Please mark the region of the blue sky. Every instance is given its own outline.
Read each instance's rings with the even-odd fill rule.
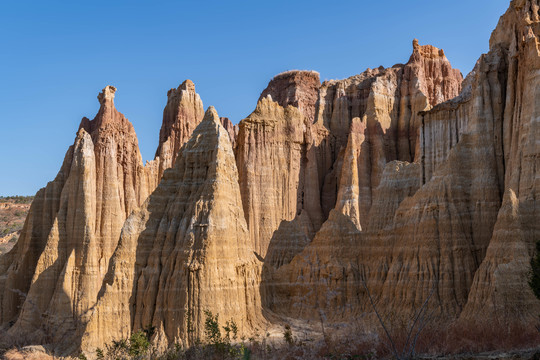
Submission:
[[[371,68],[406,62],[410,56],[413,38],[418,38],[421,44],[430,44],[443,48],[452,65],[467,75],[482,52],[487,52],[490,33],[509,4],[509,0],[439,1],[428,0],[386,1],[205,1],[1,1],[0,3],[0,195],[31,195],[56,176],[68,146],[72,144],[82,116],[93,118],[99,108],[96,95],[108,83],[117,87],[115,105],[134,125],[144,161],[152,159],[157,145],[167,90],[178,85],[187,78],[193,80],[205,106],[214,105],[221,116],[227,116],[236,124],[255,108],[257,98],[274,74],[291,69],[312,69],[320,72],[322,80],[345,78]]]

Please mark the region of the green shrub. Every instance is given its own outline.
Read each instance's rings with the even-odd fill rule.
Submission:
[[[294,345],[294,341],[291,328],[289,325],[286,325],[285,328],[283,335],[284,335],[285,342],[290,345]]]
[[[531,270],[529,280],[529,284],[534,293],[536,297],[540,299],[540,240],[536,244],[536,251],[535,255],[531,260]]]
[[[204,312],[206,316],[205,323],[205,335],[207,340],[210,344],[215,346],[216,348],[221,346],[222,342],[221,336],[221,332],[219,328],[218,317],[220,315],[216,314],[215,317],[210,311],[206,310]]]
[[[99,348],[97,348],[96,351],[96,358],[99,360],[101,360],[105,358],[103,350]]]
[[[219,325],[219,320],[218,313],[214,316],[210,311],[206,310],[204,312],[206,316],[205,323],[205,334],[208,346],[221,358],[244,359],[250,359],[252,353],[245,346],[244,344],[236,345],[231,344],[231,340],[237,340],[238,328],[236,324],[232,319],[227,321],[223,327],[226,336],[222,337]]]
[[[142,355],[146,353],[150,347],[150,338],[153,334],[153,329],[150,333],[145,330],[143,331],[139,331],[132,334],[129,340],[129,354],[133,356],[138,356]]]

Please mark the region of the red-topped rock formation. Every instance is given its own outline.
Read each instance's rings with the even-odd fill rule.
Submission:
[[[358,174],[354,203],[358,211],[356,216],[359,227],[366,226],[374,189],[378,186],[386,163],[393,160],[411,161],[415,155],[421,122],[417,112],[431,108],[430,101],[443,101],[457,95],[461,86],[461,73],[452,68],[441,50],[431,46],[419,46],[415,41],[410,61],[405,65],[397,65],[388,69],[378,68],[344,80],[324,82],[320,87],[318,73],[302,71],[285,72],[273,78],[262,94],[256,111],[241,123],[236,152],[245,212],[256,251],[263,257],[272,241],[290,242],[289,234],[295,237],[302,233],[311,239],[336,205],[341,181],[342,156],[351,133],[355,144],[352,150]],[[268,108],[267,104],[274,104],[291,117],[291,120],[281,120],[273,109],[268,115],[260,110]],[[291,221],[297,223],[296,227],[305,231],[279,231],[280,225]],[[271,147],[283,154],[273,154]],[[287,160],[281,165],[275,164],[282,159]],[[299,109],[295,115],[289,109]],[[313,95],[319,89],[318,99]],[[312,110],[317,111],[314,119]]]
[[[271,95],[272,100],[276,102],[284,108],[290,105],[298,108],[304,116],[312,122],[315,118],[316,106],[320,85],[319,72],[311,71],[290,70],[276,75],[269,83],[267,87],[262,93],[258,101]]]

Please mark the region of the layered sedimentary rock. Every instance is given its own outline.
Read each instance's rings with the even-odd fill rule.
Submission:
[[[269,83],[267,87],[261,94],[259,101],[269,96],[281,106],[286,107],[290,105],[298,108],[302,114],[312,122],[314,121],[316,109],[315,106],[318,99],[320,84],[319,72],[311,71],[305,71],[291,70],[276,75]]]
[[[482,56],[468,78],[463,93],[451,101],[419,114],[421,141],[416,152],[418,163],[407,165],[392,175],[393,162],[387,165],[373,194],[367,225],[355,235],[336,215],[344,214],[353,225],[356,221],[356,193],[347,189],[356,177],[349,164],[357,162],[347,149],[342,168],[342,179],[347,187],[338,189],[338,205],[312,242],[286,265],[266,272],[267,286],[274,291],[263,300],[272,310],[297,317],[311,318],[321,309],[335,318],[346,319],[349,314],[364,313],[367,300],[358,279],[365,281],[381,312],[409,318],[429,298],[428,306],[442,323],[459,318],[458,327],[469,326],[473,323],[524,324],[534,321],[540,305],[527,284],[527,274],[535,243],[540,237],[538,225],[538,178],[536,172],[540,151],[538,144],[537,90],[539,61],[538,44],[538,2],[514,1],[492,36],[489,53]],[[369,145],[374,147],[369,119],[376,118],[379,124],[392,124],[370,109],[369,100],[366,106]],[[378,148],[372,156],[388,159],[385,135],[394,130],[391,125],[381,134]],[[334,237],[336,233],[344,242],[361,244],[345,254]],[[398,146],[396,150],[399,157],[406,152],[407,146]],[[298,306],[293,306],[286,300],[289,295]],[[377,77],[376,82],[387,81],[385,75]],[[409,156],[415,146],[409,141]],[[441,53],[429,50],[432,57]],[[389,83],[380,89],[392,89]],[[398,145],[403,134],[398,132]]]
[[[95,304],[111,257],[116,247],[124,221],[132,211],[138,208],[156,187],[164,170],[174,162],[174,147],[188,140],[194,127],[200,120],[197,111],[202,110],[202,104],[191,81],[187,80],[177,90],[171,89],[164,116],[157,158],[143,166],[134,129],[130,122],[114,107],[115,88],[109,85],[99,95],[100,109],[93,121],[83,117],[73,146],[69,148],[58,176],[36,195],[36,201],[27,218],[20,240],[12,251],[0,258],[0,285],[1,291],[0,323],[11,328],[9,332],[14,336],[23,335],[28,338],[57,343],[59,352],[77,349],[85,318]]]
[[[320,83],[317,72],[293,71],[277,75],[263,92],[253,113],[236,126],[210,108],[202,121],[202,103],[189,80],[169,93],[156,159],[143,168],[132,126],[113,107],[114,88],[108,86],[100,96],[101,108],[94,121],[83,120],[74,145],[69,150],[57,178],[37,194],[16,248],[0,258],[0,322],[14,334],[36,334],[66,350],[93,350],[151,324],[157,330],[154,340],[162,347],[178,341],[188,345],[203,337],[205,309],[219,315],[221,321],[233,319],[246,337],[270,323],[292,318],[303,324],[313,320],[347,325],[362,320],[366,329],[376,330],[370,296],[381,314],[393,316],[387,321],[406,324],[424,303],[441,327],[453,324],[458,330],[471,326],[496,326],[502,331],[515,324],[531,327],[540,312],[540,303],[526,284],[535,243],[540,237],[540,178],[540,109],[539,1],[514,0],[491,37],[489,53],[482,56],[463,84],[460,72],[451,68],[442,50],[413,41],[413,52],[407,64],[371,70],[344,80]]]
[[[414,40],[413,52],[407,64],[387,68],[369,69],[361,74],[344,80],[324,82],[319,89],[318,74],[305,71],[291,71],[277,75],[262,93],[259,104],[270,99],[284,108],[298,108],[297,122],[275,120],[274,115],[258,110],[240,123],[237,153],[240,183],[248,225],[257,252],[264,257],[269,247],[282,249],[284,242],[290,243],[288,222],[294,221],[295,233],[311,239],[335,206],[339,195],[344,152],[352,132],[358,175],[355,199],[357,210],[356,221],[360,228],[367,225],[368,215],[372,202],[372,194],[379,184],[386,163],[393,160],[413,161],[417,151],[421,120],[417,113],[455,96],[460,92],[462,76],[458,70],[452,69],[442,50],[429,45],[421,46]],[[287,152],[286,158],[291,169],[271,163],[284,159],[283,151]],[[255,117],[260,120],[253,126]],[[313,95],[318,90],[318,98]]]
[[[233,149],[235,148],[236,139],[238,135],[239,129],[238,125],[233,125],[233,123],[226,117],[221,117],[220,119],[221,123],[227,132],[228,132]]]
[[[462,77],[458,69],[453,69],[442,51],[430,45],[420,46],[416,39],[413,43],[413,52],[407,64],[403,65],[399,64],[389,68],[368,69],[364,73],[339,81],[327,81],[321,85],[316,121],[318,126],[330,130],[330,134],[322,143],[328,155],[320,156],[318,167],[325,178],[323,182],[321,198],[328,199],[331,205],[326,207],[325,215],[333,206],[332,202],[337,196],[337,187],[332,185],[339,182],[338,174],[328,176],[328,171],[338,159],[339,150],[346,145],[353,119],[358,118],[366,122],[365,140],[360,158],[367,157],[363,162],[359,180],[364,190],[360,201],[365,215],[372,203],[372,194],[379,184],[386,163],[393,160],[410,161],[419,160],[419,130],[422,121],[417,112],[427,110],[439,103],[457,96],[461,88]],[[361,220],[365,225],[367,220],[364,214]]]
[[[133,125],[114,108],[114,87],[108,86],[99,94],[100,108],[94,120],[83,119],[74,144],[67,152],[63,165],[56,179],[37,194],[22,232],[20,240],[12,251],[1,259],[2,314],[1,323],[14,323],[9,332],[15,334],[30,334],[59,343],[78,328],[80,318],[94,304],[104,276],[107,271],[109,259],[116,247],[122,226],[129,213],[143,202],[155,185],[154,167],[143,168]]]
[[[109,340],[129,335],[130,331],[153,325],[157,330],[157,341],[164,346],[176,342],[191,343],[197,339],[203,339],[205,309],[219,315],[222,321],[233,319],[238,326],[240,334],[247,334],[262,323],[260,300],[258,285],[260,281],[260,264],[253,252],[242,208],[236,165],[228,133],[221,124],[215,110],[211,106],[189,141],[183,146],[172,169],[166,171],[161,183],[142,208],[127,220],[98,304],[89,319],[82,347],[91,348]]]
[[[310,124],[309,119],[304,116],[298,108],[292,106],[282,107],[269,96],[260,100],[254,112],[240,123],[237,140],[236,157],[239,174],[239,181],[245,215],[254,247],[258,254],[264,257],[273,234],[282,221],[289,221],[300,215],[303,208],[307,208],[310,226],[316,228],[320,227],[322,214],[318,205],[318,190],[317,177],[309,174],[314,170],[307,165],[308,142],[306,138]]]
[[[204,110],[202,101],[200,97],[196,92],[194,83],[190,80],[186,80],[176,89],[172,89],[167,93],[168,99],[166,106],[163,112],[163,123],[160,131],[159,144],[156,154],[156,158],[159,158],[159,170],[158,179],[162,177],[164,171],[174,165],[176,157],[182,145],[188,141],[192,133],[204,116]]]
[[[493,138],[495,162],[502,196],[502,203],[484,259],[475,275],[467,303],[460,317],[461,325],[466,326],[468,321],[474,320],[478,323],[489,326],[488,318],[500,324],[516,323],[526,324],[535,323],[540,305],[527,284],[531,258],[534,254],[535,244],[540,238],[540,179],[538,175],[540,166],[540,107],[539,103],[540,93],[539,78],[540,60],[539,40],[540,34],[540,1],[513,1],[509,9],[501,19],[490,40],[491,51],[486,57],[502,69],[497,76],[485,77],[483,81],[492,85],[498,83],[502,91],[502,102],[491,104],[493,111],[485,116],[490,118],[495,133]]]

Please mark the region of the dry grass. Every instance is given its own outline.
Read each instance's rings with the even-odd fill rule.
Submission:
[[[8,360],[51,360],[56,359],[50,355],[45,352],[31,350],[29,349],[12,349],[3,354],[3,359]]]
[[[477,325],[470,325],[466,327],[453,328],[448,333],[445,339],[445,342],[438,352],[443,353],[479,353],[489,351],[508,351],[521,349],[536,348],[540,346],[540,333],[534,325],[526,326],[517,324],[505,325],[501,325],[494,322],[493,324]]]

